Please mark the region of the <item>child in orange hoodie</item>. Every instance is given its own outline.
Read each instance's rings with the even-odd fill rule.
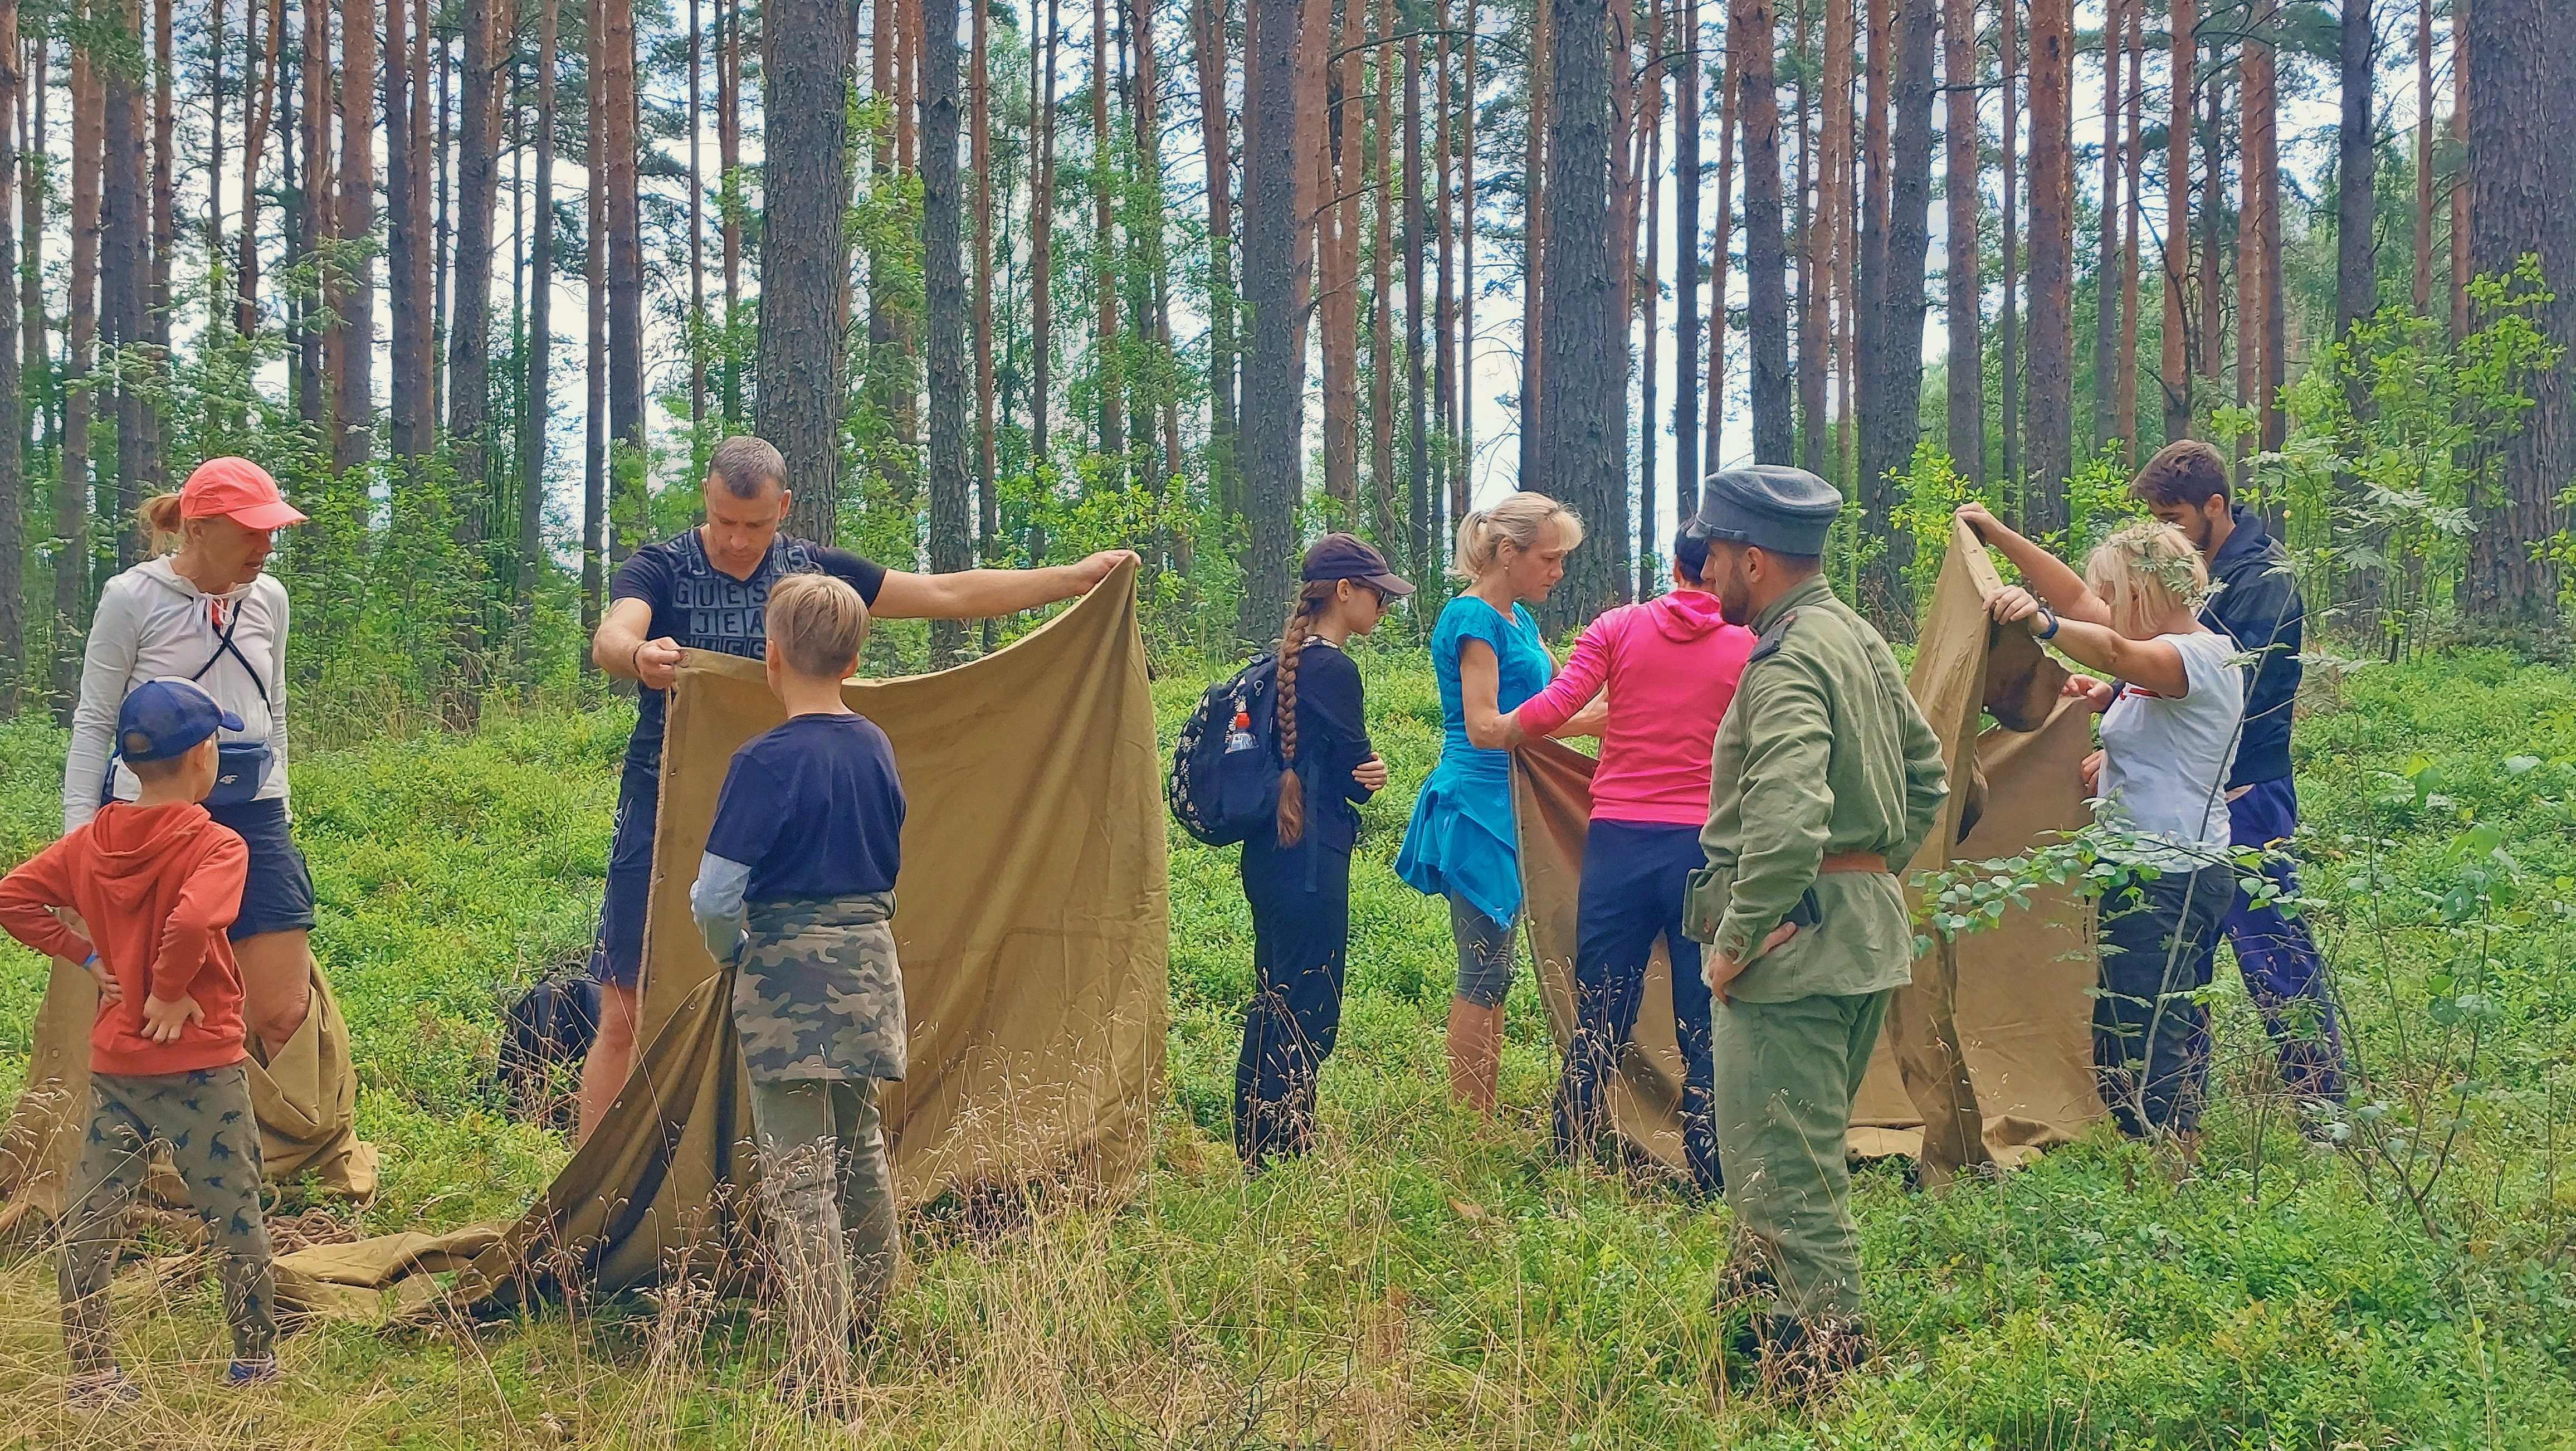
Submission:
[[[241,974],[224,931],[237,912],[247,866],[246,844],[202,807],[218,773],[217,728],[240,730],[240,722],[193,681],[149,680],[126,697],[120,713],[117,748],[142,785],[135,803],[114,803],[0,880],[0,928],[35,950],[84,965],[98,981],[101,999],[92,1032],[91,1110],[74,1177],[59,1269],[71,1402],[84,1405],[119,1404],[140,1396],[114,1360],[107,1303],[123,1214],[145,1180],[152,1144],[164,1144],[220,1254],[220,1277],[236,1350],[227,1378],[235,1386],[275,1378],[274,1277],[261,1201],[261,1142],[246,1076]],[[67,925],[58,912],[75,913],[89,936]]]

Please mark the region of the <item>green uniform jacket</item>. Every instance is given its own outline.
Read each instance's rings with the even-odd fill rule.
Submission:
[[[1686,909],[1687,932],[1745,967],[1726,992],[1747,1002],[1778,1003],[1818,994],[1857,995],[1902,986],[1911,980],[1913,933],[1903,888],[1888,872],[1818,874],[1826,854],[1878,853],[1901,871],[1934,823],[1949,791],[1936,735],[1913,701],[1883,637],[1837,598],[1821,573],[1793,588],[1753,622],[1760,637],[1715,739],[1710,814],[1701,838],[1709,866],[1693,874]],[[1760,944],[1812,891],[1817,920],[1768,955]]]

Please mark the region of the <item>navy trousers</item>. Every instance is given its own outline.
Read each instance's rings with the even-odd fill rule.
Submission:
[[[1723,1186],[1714,1125],[1711,996],[1702,976],[1701,946],[1683,931],[1683,912],[1689,874],[1707,863],[1696,826],[1593,820],[1588,827],[1580,895],[1575,980],[1576,1021],[1554,1107],[1554,1138],[1561,1152],[1587,1152],[1609,1133],[1606,1085],[1634,1031],[1655,940],[1665,939],[1670,957],[1673,1004],[1685,1070],[1682,1116],[1690,1170],[1698,1187],[1713,1194]]]
[[[1273,1154],[1305,1154],[1312,1144],[1318,1076],[1337,1036],[1348,949],[1350,852],[1320,842],[1283,849],[1268,833],[1244,843],[1240,870],[1255,929],[1255,993],[1245,1012],[1244,1037],[1237,1070],[1233,1120],[1237,1151],[1245,1163],[1256,1165]]]
[[[2240,890],[2224,923],[2247,990],[2277,1048],[2279,1078],[2284,1088],[2300,1099],[2339,1102],[2344,1098],[2344,1064],[2336,1013],[2328,992],[2322,959],[2306,923],[2270,905],[2257,906]],[[2256,784],[2229,804],[2233,844],[2240,848],[2280,848],[2295,834],[2298,805],[2292,778]],[[2265,861],[2265,871],[2286,896],[2298,892],[2295,865],[2284,855],[2272,855]]]

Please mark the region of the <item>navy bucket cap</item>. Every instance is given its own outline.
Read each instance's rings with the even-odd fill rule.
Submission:
[[[1703,482],[1703,502],[1694,523],[1703,536],[1791,555],[1813,557],[1823,555],[1832,526],[1845,503],[1837,487],[1807,470],[1777,465],[1753,465],[1710,473]]]

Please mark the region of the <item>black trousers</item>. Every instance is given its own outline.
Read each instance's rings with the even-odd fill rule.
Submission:
[[[1348,948],[1350,852],[1319,842],[1284,848],[1267,834],[1244,844],[1240,871],[1255,930],[1255,993],[1246,1009],[1243,1044],[1238,1064],[1233,1119],[1237,1151],[1248,1165],[1274,1154],[1302,1154],[1311,1148],[1318,1076],[1337,1036]]]
[[[1697,827],[1595,820],[1588,827],[1580,895],[1574,988],[1576,1021],[1553,1110],[1555,1143],[1564,1153],[1588,1152],[1612,1131],[1607,1119],[1606,1085],[1634,1031],[1654,944],[1659,936],[1667,942],[1678,1041],[1686,1069],[1681,1114],[1691,1174],[1699,1189],[1715,1193],[1723,1184],[1714,1126],[1711,994],[1702,976],[1701,946],[1682,930],[1689,874],[1707,863]]]

